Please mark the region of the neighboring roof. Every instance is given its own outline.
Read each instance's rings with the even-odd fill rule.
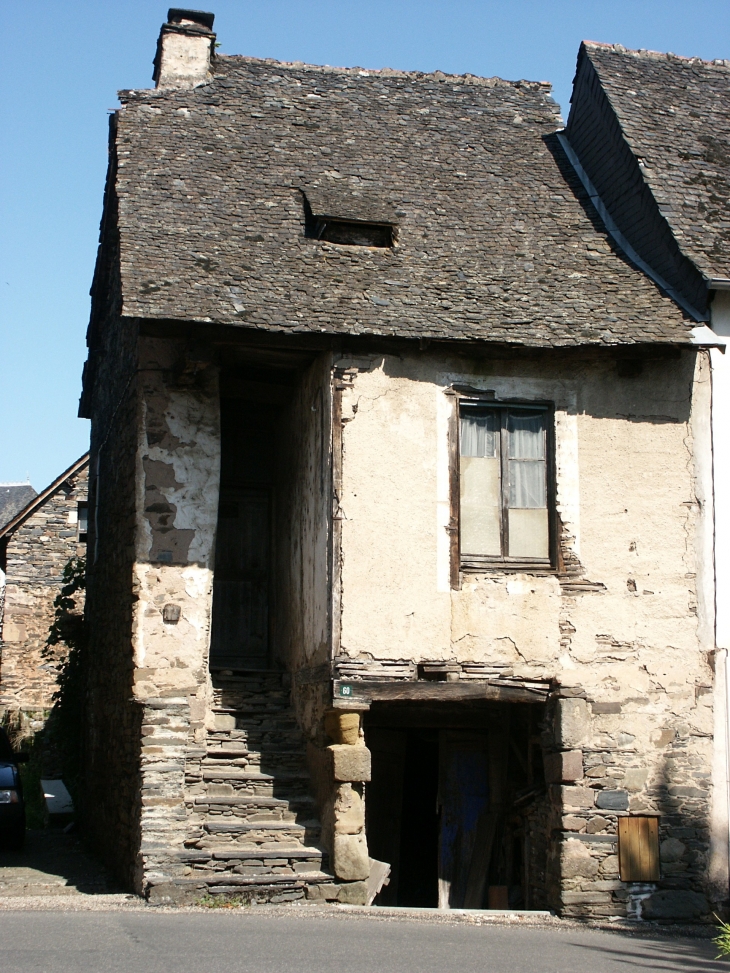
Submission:
[[[32,499],[7,522],[0,527],[0,538],[10,534],[20,526],[54,494],[63,484],[67,480],[84,468],[89,463],[89,453],[87,452],[66,470],[43,491],[36,495]]]
[[[223,323],[256,329],[478,340],[541,346],[689,341],[693,322],[613,246],[555,136],[561,120],[547,84],[458,76],[318,67],[219,55],[215,58],[213,82],[193,90],[124,91],[112,138],[118,164],[111,188],[117,191],[123,315],[139,318]],[[313,205],[377,221],[390,212],[397,223],[397,246],[379,249],[328,244],[304,237],[304,193]]]
[[[0,483],[0,530],[38,494],[29,482],[24,483]]]
[[[649,186],[680,248],[707,278],[730,278],[730,60],[706,61],[643,50],[638,51],[585,41],[582,50],[595,69],[621,126],[625,138],[640,163],[644,179]]]

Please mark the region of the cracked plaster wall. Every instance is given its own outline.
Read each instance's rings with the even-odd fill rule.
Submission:
[[[217,371],[205,367],[194,379],[176,379],[175,368],[182,351],[175,342],[143,337],[140,341],[141,400],[137,465],[137,524],[134,581],[137,598],[134,617],[135,695],[141,699],[171,693],[206,692],[213,571],[214,544],[220,479],[220,426]],[[173,624],[162,619],[165,604],[179,608],[179,619]]]
[[[427,355],[405,359],[373,357],[368,370],[355,363],[351,387],[343,393],[342,588],[342,651],[348,655],[370,654],[378,658],[486,660],[501,656],[513,663],[515,676],[561,676],[561,681],[604,684],[612,666],[651,652],[697,653],[701,644],[712,649],[711,606],[698,607],[698,552],[701,506],[696,487],[689,398],[693,382],[694,354],[686,354],[680,361],[647,362],[642,376],[620,379],[613,362],[556,360],[552,368],[544,363],[441,361]],[[460,592],[448,586],[448,480],[447,425],[451,402],[443,390],[457,382],[495,390],[497,397],[555,402],[556,484],[565,553],[594,586],[589,594],[564,593],[559,574],[464,574]],[[609,666],[593,677],[594,663]]]
[[[662,839],[683,840],[682,862],[667,862],[664,886],[678,893],[721,898],[718,887],[708,888],[708,873],[722,874],[720,814],[710,821],[713,768],[713,658],[712,523],[708,363],[705,355],[685,351],[677,360],[644,361],[642,374],[622,378],[609,358],[495,361],[444,360],[429,354],[339,362],[351,379],[343,399],[342,580],[341,652],[352,658],[499,664],[507,676],[553,680],[580,696],[586,720],[577,740],[548,740],[549,747],[579,750],[583,777],[572,787],[556,788],[553,828],[592,843],[589,854],[603,854],[616,833],[617,809],[597,811],[617,790],[625,812],[662,814]],[[562,548],[570,574],[464,574],[460,591],[448,587],[448,418],[452,403],[443,391],[454,382],[494,390],[497,397],[555,403],[557,509],[562,523]],[[624,890],[613,858],[596,879],[572,880],[563,869],[560,909],[577,914],[625,914]],[[715,760],[715,782],[723,791],[722,769]],[[710,827],[715,839],[710,862]],[[575,581],[592,582],[582,591]]]

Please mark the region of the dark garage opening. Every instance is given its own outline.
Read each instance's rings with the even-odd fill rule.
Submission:
[[[440,703],[399,701],[374,703],[365,718],[366,742],[372,753],[372,780],[366,791],[367,837],[371,857],[391,864],[390,882],[377,897],[374,904],[440,908],[540,909],[545,907],[545,864],[549,824],[540,740],[543,705],[491,702]]]

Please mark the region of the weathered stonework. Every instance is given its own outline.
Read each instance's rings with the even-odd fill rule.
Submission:
[[[88,459],[86,455],[14,517],[0,534],[0,546],[3,552],[4,578],[0,651],[0,716],[7,714],[22,731],[38,729],[52,706],[52,698],[57,686],[53,659],[43,657],[43,650],[54,615],[53,601],[61,590],[63,570],[70,559],[86,556],[86,543],[79,533],[78,511],[80,502],[86,504],[88,489]],[[78,610],[83,611],[83,593],[76,598]]]

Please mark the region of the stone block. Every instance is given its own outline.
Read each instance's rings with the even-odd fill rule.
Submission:
[[[606,830],[609,824],[608,819],[598,815],[591,817],[586,826],[586,832],[589,834],[598,834]]]
[[[228,714],[216,713],[214,719],[214,726],[216,730],[223,731],[234,730],[236,727],[236,723],[235,716]]]
[[[559,788],[560,797],[563,807],[584,808],[592,808],[595,803],[595,792],[589,788],[574,786],[564,786]]]
[[[322,883],[316,885],[306,886],[306,899],[312,901],[338,901],[340,886],[333,883]]]
[[[371,778],[371,755],[367,747],[360,745],[335,744],[327,748],[331,756],[333,777],[335,781],[348,782],[368,782]]]
[[[658,890],[642,901],[642,918],[650,920],[657,919],[692,920],[706,915],[710,910],[708,903],[704,895],[691,891],[675,890]]]
[[[630,792],[637,792],[643,789],[646,783],[649,771],[645,768],[628,768],[625,772],[622,781],[623,787]]]
[[[586,819],[575,815],[566,815],[561,818],[561,823],[563,830],[576,832],[583,831],[586,826]]]
[[[603,859],[600,865],[600,873],[604,876],[614,876],[618,877],[619,873],[619,861],[617,855],[609,855]]]
[[[601,863],[590,852],[589,848],[584,842],[574,839],[568,839],[562,844],[560,862],[561,876],[563,880],[576,878],[589,879],[595,878]]]
[[[345,834],[358,834],[363,830],[365,822],[363,799],[359,792],[353,788],[351,783],[342,783],[336,789],[334,804],[334,828],[336,833]]]
[[[596,800],[596,806],[604,810],[623,811],[628,809],[629,803],[628,792],[625,790],[610,790],[606,789],[598,792]]]
[[[191,887],[187,885],[178,885],[173,882],[166,882],[150,886],[147,891],[147,900],[150,905],[159,906],[173,905],[177,906],[194,904],[204,895],[206,890],[204,885],[199,888]]]
[[[660,848],[660,858],[663,863],[673,863],[678,861],[684,856],[686,849],[686,845],[677,838],[671,837],[662,842]]]
[[[565,905],[576,904],[588,904],[611,903],[611,893],[607,891],[577,891],[573,892],[567,891],[561,892],[561,900]]]
[[[335,744],[341,744],[353,746],[359,743],[360,713],[333,710],[326,713],[324,723],[325,731]]]
[[[333,864],[335,875],[343,881],[361,881],[368,879],[370,868],[369,857],[364,833],[353,835],[336,833],[334,837]]]
[[[337,901],[344,904],[363,905],[367,905],[368,893],[368,883],[365,881],[357,881],[338,885],[339,892]]]
[[[570,750],[546,755],[544,763],[545,775],[547,783],[556,783],[576,781],[583,778],[583,755],[581,750]]]
[[[558,746],[565,750],[579,749],[589,740],[591,729],[591,716],[588,704],[585,700],[579,697],[559,699],[555,717],[555,727],[556,739]]]

